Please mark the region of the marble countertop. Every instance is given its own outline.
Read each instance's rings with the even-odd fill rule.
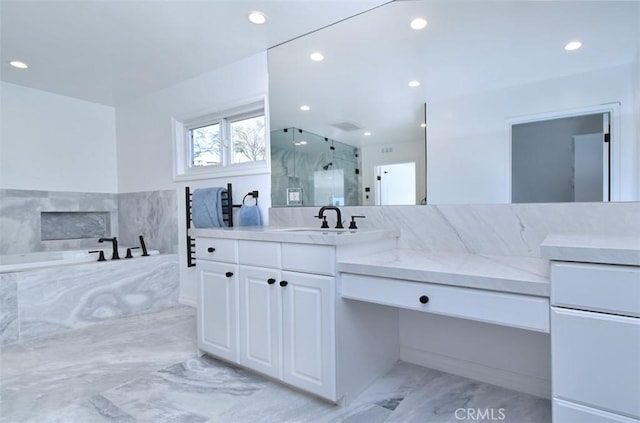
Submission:
[[[274,226],[242,227],[199,229],[190,229],[189,234],[195,237],[224,238],[228,239],[266,241],[309,244],[330,245],[342,245],[358,243],[364,243],[392,238],[398,238],[400,234],[397,229],[365,229],[337,231],[332,229],[322,231],[318,228],[282,227]]]
[[[640,266],[640,237],[634,236],[602,236],[580,235],[566,235],[550,234],[545,238],[540,247],[541,256],[551,260],[581,262],[611,264]]]
[[[337,265],[337,271],[421,282],[433,283],[547,297],[549,296],[549,260],[526,257],[498,256],[446,253],[404,249],[397,249],[389,251],[347,260],[339,261]]]

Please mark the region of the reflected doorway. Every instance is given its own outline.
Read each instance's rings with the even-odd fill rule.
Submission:
[[[511,125],[511,202],[516,203],[589,202],[610,201],[611,180],[610,173],[611,142],[610,127],[610,112],[602,112],[533,121]]]
[[[376,178],[376,186],[375,205],[415,205],[416,197],[416,166],[415,162],[381,165],[375,166]]]

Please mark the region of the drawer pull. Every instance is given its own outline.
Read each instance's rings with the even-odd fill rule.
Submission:
[[[429,301],[429,297],[425,295],[424,295],[419,298],[420,303],[425,304],[427,304]]]
[[[271,278],[270,277],[267,281],[268,284],[271,285],[275,283],[276,281],[275,279]]]
[[[282,281],[280,281],[280,286],[282,287],[286,287],[288,284],[288,282],[284,280]]]
[[[225,275],[228,279],[229,278],[233,276],[234,274],[231,272],[226,272]]]
[[[216,249],[212,247],[208,247],[207,251],[210,253],[213,253],[215,250]]]

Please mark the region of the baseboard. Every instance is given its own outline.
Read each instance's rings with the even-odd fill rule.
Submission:
[[[533,376],[521,374],[509,371],[434,353],[401,346],[400,349],[400,360],[476,380],[510,389],[544,398],[551,398],[551,381],[548,379],[538,378]]]
[[[180,296],[178,300],[178,303],[184,305],[190,306],[196,308],[197,308],[198,302],[196,298],[193,298]]]

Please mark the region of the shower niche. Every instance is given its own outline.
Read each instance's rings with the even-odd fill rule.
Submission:
[[[272,199],[272,206],[322,206],[326,205],[345,206],[354,206],[361,205],[361,180],[360,176],[361,160],[360,149],[298,128],[289,127],[271,132]]]

